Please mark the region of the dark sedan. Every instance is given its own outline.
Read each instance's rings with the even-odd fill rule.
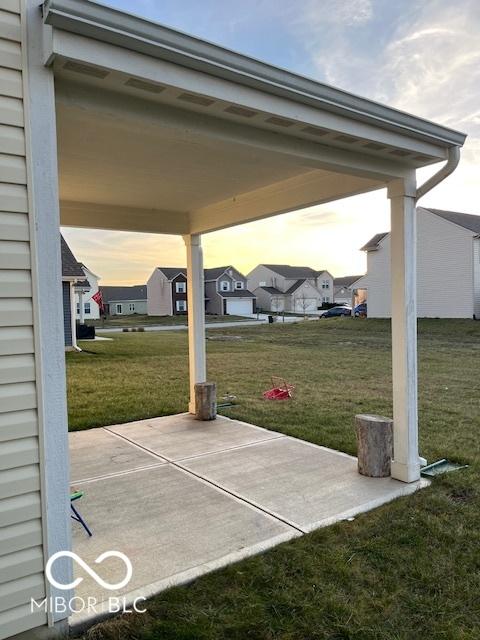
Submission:
[[[351,308],[345,305],[346,306],[336,306],[329,309],[320,315],[321,319],[325,318],[345,316],[351,316]]]

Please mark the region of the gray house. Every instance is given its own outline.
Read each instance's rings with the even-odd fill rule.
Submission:
[[[284,265],[259,264],[247,276],[248,288],[254,292],[257,297],[257,306],[263,310],[276,312],[287,311],[297,313],[314,313],[325,303],[333,302],[333,276],[326,270],[316,270],[309,267]]]
[[[354,305],[358,304],[366,299],[366,291],[363,289],[358,287],[356,284],[364,275],[354,275],[352,276],[347,276],[339,277],[334,279],[334,297],[333,302],[340,304]]]
[[[255,304],[256,296],[247,289],[247,278],[232,266],[223,266],[204,270],[205,296],[205,312],[209,314],[222,315],[249,315],[255,312]],[[157,267],[147,281],[148,315],[175,315],[184,314],[188,312],[187,291],[187,268],[167,267]]]
[[[134,285],[132,286],[100,286],[99,288],[107,313],[112,316],[117,315],[132,315],[136,314],[147,315],[147,285]]]
[[[85,279],[85,275],[80,264],[76,259],[63,237],[60,234],[61,250],[62,280],[62,296],[63,308],[64,330],[64,342],[66,350],[72,350],[77,349],[76,334],[75,302],[76,298],[75,293],[75,287]]]

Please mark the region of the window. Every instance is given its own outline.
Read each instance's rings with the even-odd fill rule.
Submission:
[[[176,282],[175,287],[176,293],[185,293],[186,291],[186,282]]]
[[[240,290],[244,289],[244,285],[243,281],[235,281],[235,288],[236,290]]]
[[[324,303],[329,303],[330,301],[330,297],[328,296],[324,296],[322,299]]]
[[[116,313],[118,314],[122,314],[122,305],[120,304],[116,304]]]
[[[129,303],[129,310],[130,312],[134,312],[135,310],[135,304],[133,303]]]
[[[222,280],[220,284],[221,286],[221,291],[228,292],[226,291],[230,291],[230,285],[229,281]]]
[[[187,310],[187,304],[186,300],[177,300],[176,303],[176,308],[177,312],[186,312]]]
[[[262,287],[268,286],[266,285],[268,284],[264,281],[260,282],[259,281],[259,286]]]
[[[88,315],[91,313],[90,302],[86,302],[85,304],[84,302],[84,312],[87,316]]]
[[[78,316],[80,313],[80,303],[77,302],[76,305],[76,312]]]
[[[322,289],[328,289],[330,288],[329,284],[329,280],[323,280],[322,283]]]

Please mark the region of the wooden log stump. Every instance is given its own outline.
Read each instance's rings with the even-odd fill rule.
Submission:
[[[355,416],[355,424],[357,440],[358,462],[358,470],[360,474],[371,477],[387,477],[391,475],[391,462],[393,455],[393,420],[386,417],[375,415],[360,414]]]
[[[216,383],[211,382],[195,383],[195,415],[196,419],[204,421],[216,419],[216,412],[217,408],[216,401]]]

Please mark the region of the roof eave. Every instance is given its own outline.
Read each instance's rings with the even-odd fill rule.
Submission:
[[[443,147],[462,146],[466,138],[465,134],[381,104],[254,59],[134,15],[111,8],[89,0],[46,0],[43,6],[44,21],[52,26],[171,62],[298,102],[372,124],[384,129],[401,132],[415,138],[431,141]]]

